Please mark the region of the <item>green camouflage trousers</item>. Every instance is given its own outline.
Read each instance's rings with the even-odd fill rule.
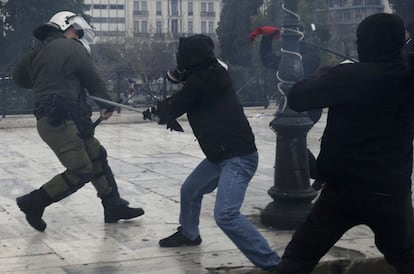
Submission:
[[[50,125],[46,116],[37,121],[37,129],[39,134],[42,139],[53,151],[66,170],[62,173],[55,176],[49,181],[42,186],[50,197],[55,201],[62,199],[76,191],[86,183],[90,181],[96,189],[98,197],[103,197],[116,188],[115,181],[109,183],[106,175],[105,177],[105,168],[109,170],[106,157],[106,152],[97,139],[93,137],[84,139],[79,137],[79,132],[74,122],[70,120],[66,120],[56,127]]]

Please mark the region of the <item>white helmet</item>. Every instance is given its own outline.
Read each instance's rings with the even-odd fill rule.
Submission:
[[[61,31],[65,31],[66,30],[73,24],[68,20],[77,16],[75,13],[68,11],[62,11],[57,13],[50,18],[49,23],[52,23],[58,26],[58,27]]]
[[[95,37],[95,33],[90,25],[89,25],[84,18],[72,12],[68,11],[62,11],[57,13],[51,17],[48,23],[56,25],[61,31],[65,32],[68,28],[73,27],[77,31],[79,39],[85,46],[87,49],[90,48],[89,44],[91,44]]]

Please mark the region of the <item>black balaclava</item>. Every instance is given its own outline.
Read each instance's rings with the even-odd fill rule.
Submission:
[[[357,39],[358,53],[360,62],[397,62],[402,60],[401,53],[404,44],[405,36],[405,30],[404,23],[398,15],[383,13],[378,13],[366,17],[359,25],[357,29]]]
[[[214,43],[210,37],[202,34],[199,34],[187,37],[180,38],[177,56],[177,66],[183,69],[188,70],[199,67],[208,67],[212,62],[216,61],[214,53]]]
[[[218,62],[214,54],[214,43],[210,37],[202,34],[198,34],[187,37],[180,38],[178,50],[176,58],[177,63],[177,67],[173,70],[168,70],[166,74],[168,80],[176,84],[186,80],[187,77],[194,71],[208,68],[213,63]]]

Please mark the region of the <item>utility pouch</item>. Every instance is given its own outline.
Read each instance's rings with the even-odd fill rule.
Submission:
[[[58,125],[66,119],[72,119],[79,132],[79,136],[82,138],[89,138],[94,136],[94,130],[93,123],[89,116],[84,113],[81,108],[79,104],[75,101],[58,95],[54,95],[52,101],[52,106],[47,114],[50,124],[53,125],[52,122],[56,123]]]
[[[79,132],[79,136],[82,138],[90,138],[94,136],[94,126],[92,121],[89,116],[85,115],[78,105],[77,104],[71,108],[69,112],[70,118],[72,119],[76,126]]]
[[[60,125],[61,123],[69,118],[65,102],[64,103],[65,98],[55,95],[51,97],[49,104],[45,113],[46,118],[47,117],[48,121],[51,126],[56,127]]]

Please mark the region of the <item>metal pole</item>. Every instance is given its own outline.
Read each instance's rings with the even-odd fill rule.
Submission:
[[[295,229],[305,218],[309,212],[312,206],[311,201],[316,197],[316,193],[310,186],[308,157],[306,137],[309,130],[313,124],[305,113],[298,113],[290,109],[287,105],[287,100],[286,96],[291,88],[295,83],[303,78],[303,68],[300,54],[298,54],[299,50],[299,41],[302,35],[298,32],[299,26],[299,18],[296,14],[298,4],[297,0],[286,1],[282,8],[285,12],[282,37],[282,55],[277,76],[280,81],[279,90],[282,94],[284,99],[270,125],[276,134],[276,152],[275,163],[274,184],[268,191],[268,193],[274,201],[267,205],[265,209],[261,212],[261,222],[266,225],[281,229]]]
[[[143,110],[126,105],[118,103],[108,100],[94,96],[90,95],[87,96],[94,100],[100,102],[104,103],[108,105],[114,106],[119,108],[123,108],[137,112],[143,113],[142,112],[142,111]]]

